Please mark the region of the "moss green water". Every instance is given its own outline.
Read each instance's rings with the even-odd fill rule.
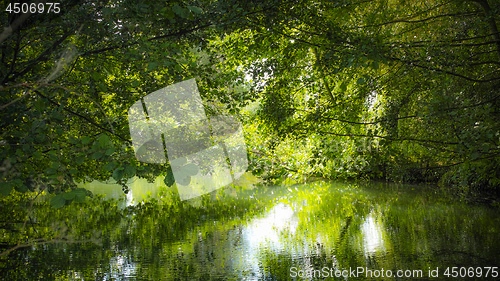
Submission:
[[[454,280],[453,274],[468,280],[497,280],[495,273],[500,265],[500,210],[485,206],[474,206],[448,201],[432,187],[400,185],[320,182],[303,185],[242,189],[226,188],[192,201],[180,201],[160,184],[133,186],[128,197],[122,197],[120,187],[96,185],[88,187],[96,193],[107,192],[106,198],[98,197],[83,205],[73,204],[56,211],[41,202],[31,215],[37,226],[32,229],[39,234],[50,235],[68,243],[41,243],[15,250],[2,259],[1,276],[8,280],[322,280]],[[140,202],[143,195],[151,197],[148,202]]]

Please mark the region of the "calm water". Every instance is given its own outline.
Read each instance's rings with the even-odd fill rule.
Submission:
[[[2,276],[7,280],[282,280],[452,280],[453,266],[459,279],[476,280],[499,280],[500,272],[500,210],[496,208],[449,202],[434,187],[401,185],[318,182],[302,185],[275,187],[271,186],[240,190],[229,187],[190,202],[177,200],[159,184],[146,184],[138,182],[131,185],[131,193],[124,197],[119,186],[96,184],[87,187],[97,193],[107,193],[106,199],[96,199],[85,208],[74,204],[57,213],[41,212],[37,214],[39,222],[65,220],[61,231],[70,243],[50,243],[19,249],[11,253],[2,268]],[[139,202],[148,195],[151,199],[149,203]]]

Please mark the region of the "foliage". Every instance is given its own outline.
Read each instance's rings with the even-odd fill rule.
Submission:
[[[244,118],[255,139],[265,138],[264,142],[251,144],[256,151],[251,156],[275,176],[287,176],[283,169],[292,170],[296,176],[356,177],[363,176],[396,180],[437,180],[447,172],[458,173],[451,184],[471,177],[467,169],[449,169],[456,166],[490,166],[479,170],[486,173],[498,166],[499,119],[498,105],[500,43],[497,25],[499,4],[494,1],[435,1],[406,6],[404,1],[281,1],[236,3],[231,1],[162,2],[96,1],[75,0],[64,2],[58,14],[33,14],[26,19],[14,13],[2,17],[2,23],[16,28],[2,33],[1,127],[2,193],[43,188],[57,194],[75,188],[74,181],[114,178],[125,185],[126,179],[137,176],[153,179],[159,175],[167,176],[168,167],[138,163],[134,158],[130,143],[126,115],[129,106],[146,94],[164,86],[196,76],[208,113],[238,113],[243,108],[254,107]],[[497,186],[498,176],[490,172],[471,181],[478,185]],[[367,140],[374,149],[365,149]],[[293,156],[298,149],[305,154]]]
[[[176,82],[195,77],[211,114],[234,110],[232,103],[227,99],[232,88],[243,83],[234,80],[236,70],[223,71],[223,61],[216,52],[212,52],[207,40],[215,27],[222,26],[219,3],[203,2],[173,2],[149,1],[138,3],[131,1],[95,1],[77,0],[61,3],[61,13],[32,14],[26,19],[19,14],[2,13],[1,24],[17,28],[2,33],[2,55],[0,72],[1,112],[0,158],[2,162],[0,193],[7,196],[12,190],[22,191],[47,190],[58,195],[52,200],[53,206],[59,207],[71,201],[82,201],[74,182],[114,179],[127,190],[126,181],[135,176],[147,178],[152,181],[159,175],[167,175],[169,165],[146,164],[137,162],[131,146],[127,116],[128,107],[146,94]]]
[[[430,181],[452,186],[465,197],[475,196],[495,200],[500,190],[500,74],[500,36],[498,29],[500,2],[491,0],[423,1],[392,0],[280,1],[195,0],[191,1],[69,0],[61,2],[60,13],[0,14],[0,22],[5,27],[0,36],[0,196],[6,196],[13,206],[8,220],[28,222],[33,206],[18,198],[45,193],[53,209],[88,207],[84,201],[92,194],[77,187],[76,183],[113,179],[128,190],[127,181],[135,176],[153,181],[161,176],[168,185],[174,185],[170,166],[137,162],[131,145],[127,115],[129,107],[147,94],[169,85],[195,77],[208,115],[235,114],[244,124],[252,171],[273,182],[296,183],[313,177],[378,179],[412,182]],[[184,166],[184,183],[190,182],[194,169]],[[154,209],[168,214],[181,226],[183,221],[165,209]],[[53,233],[41,232],[40,236],[53,237]],[[23,240],[22,233],[14,239]]]
[[[429,181],[435,182],[447,176],[447,184],[458,185],[465,181],[470,188],[498,190],[498,175],[495,171],[499,161],[499,82],[500,48],[497,24],[499,5],[498,1],[434,1],[409,4],[405,1],[321,1],[313,3],[306,1],[290,4],[289,9],[278,9],[267,12],[267,17],[250,17],[251,26],[240,32],[239,45],[233,35],[228,36],[231,43],[230,58],[243,64],[258,86],[259,98],[248,113],[249,127],[258,134],[254,147],[271,163],[287,163],[289,156],[279,152],[281,144],[293,151],[297,143],[315,137],[320,140],[315,146],[297,152],[311,158],[309,163],[322,163],[318,173],[328,177],[365,177],[408,182]],[[270,167],[269,172],[282,177],[282,171]],[[241,53],[246,54],[246,60],[241,60]]]
[[[179,250],[179,241],[189,242],[181,247],[186,256],[197,250],[193,245],[199,244],[199,239],[210,239],[211,234],[229,230],[260,213],[269,200],[257,192],[248,190],[240,193],[241,197],[234,197],[222,189],[213,194],[207,194],[194,201],[180,201],[178,197],[168,193],[168,189],[160,189],[162,197],[141,202],[132,206],[123,206],[122,200],[103,199],[100,195],[79,204],[71,204],[59,210],[51,206],[47,192],[37,194],[30,192],[22,193],[15,191],[8,197],[0,197],[0,210],[3,215],[0,225],[0,271],[3,277],[12,280],[33,280],[54,278],[59,274],[64,277],[68,271],[78,267],[82,268],[81,274],[88,278],[100,272],[96,268],[112,263],[112,259],[118,252],[131,250],[136,255],[144,255],[145,259],[155,260],[158,256],[158,248],[169,254],[173,254],[172,259]],[[175,271],[175,263],[166,272],[157,268],[150,271],[161,276],[150,276],[153,280],[163,279],[165,274],[171,274],[171,270]],[[74,251],[70,258],[56,259]],[[142,277],[146,278],[150,273],[147,269]],[[59,268],[55,270],[50,263],[54,263]],[[162,266],[160,262],[155,267]],[[254,195],[259,199],[252,199]]]

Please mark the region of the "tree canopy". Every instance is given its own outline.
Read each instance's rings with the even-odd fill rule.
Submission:
[[[417,1],[394,0],[274,1],[112,1],[69,0],[61,2],[59,13],[50,12],[26,14],[5,12],[6,4],[2,7],[1,22],[5,29],[0,36],[0,117],[1,193],[7,196],[12,190],[25,191],[39,187],[60,195],[55,206],[82,200],[84,196],[75,186],[75,182],[113,178],[126,187],[126,180],[134,176],[153,179],[160,175],[167,175],[168,165],[139,163],[135,158],[130,139],[127,111],[134,102],[153,91],[195,77],[208,114],[237,114],[244,123],[252,170],[269,178],[321,176],[329,178],[344,177],[363,177],[410,181],[435,181],[458,186],[464,191],[499,188],[500,182],[499,150],[500,146],[499,98],[500,80],[500,36],[498,29],[500,4],[497,0]]]

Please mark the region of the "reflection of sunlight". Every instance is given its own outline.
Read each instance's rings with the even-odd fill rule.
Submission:
[[[374,253],[376,252],[385,251],[383,235],[384,230],[380,222],[375,219],[371,212],[367,217],[363,223],[361,227],[363,237],[363,241],[365,253]]]
[[[128,190],[130,191],[126,194],[126,206],[130,206],[134,205],[134,204],[133,200],[134,202],[133,194],[132,190]]]
[[[299,221],[293,218],[294,212],[292,208],[282,203],[280,203],[272,208],[266,215],[265,217],[254,221],[248,229],[248,236],[247,238],[250,244],[255,245],[259,245],[265,242],[270,242],[275,246],[279,246],[279,233],[284,230],[287,230],[294,233]]]
[[[110,269],[111,277],[112,279],[125,277],[126,278],[130,277],[134,277],[136,272],[136,264],[131,262],[125,257],[121,255],[118,255],[118,256],[111,258],[110,263],[111,271]]]
[[[282,239],[280,239],[280,232],[287,231],[291,233],[295,233],[298,223],[298,219],[291,207],[282,203],[279,203],[270,210],[265,216],[265,217],[253,220],[243,231],[244,243],[244,250],[243,254],[240,258],[242,263],[241,265],[245,271],[249,270],[254,274],[253,277],[257,279],[262,278],[259,266],[260,261],[259,254],[262,250],[262,247],[271,248],[273,252],[278,252],[284,250],[286,246]]]

